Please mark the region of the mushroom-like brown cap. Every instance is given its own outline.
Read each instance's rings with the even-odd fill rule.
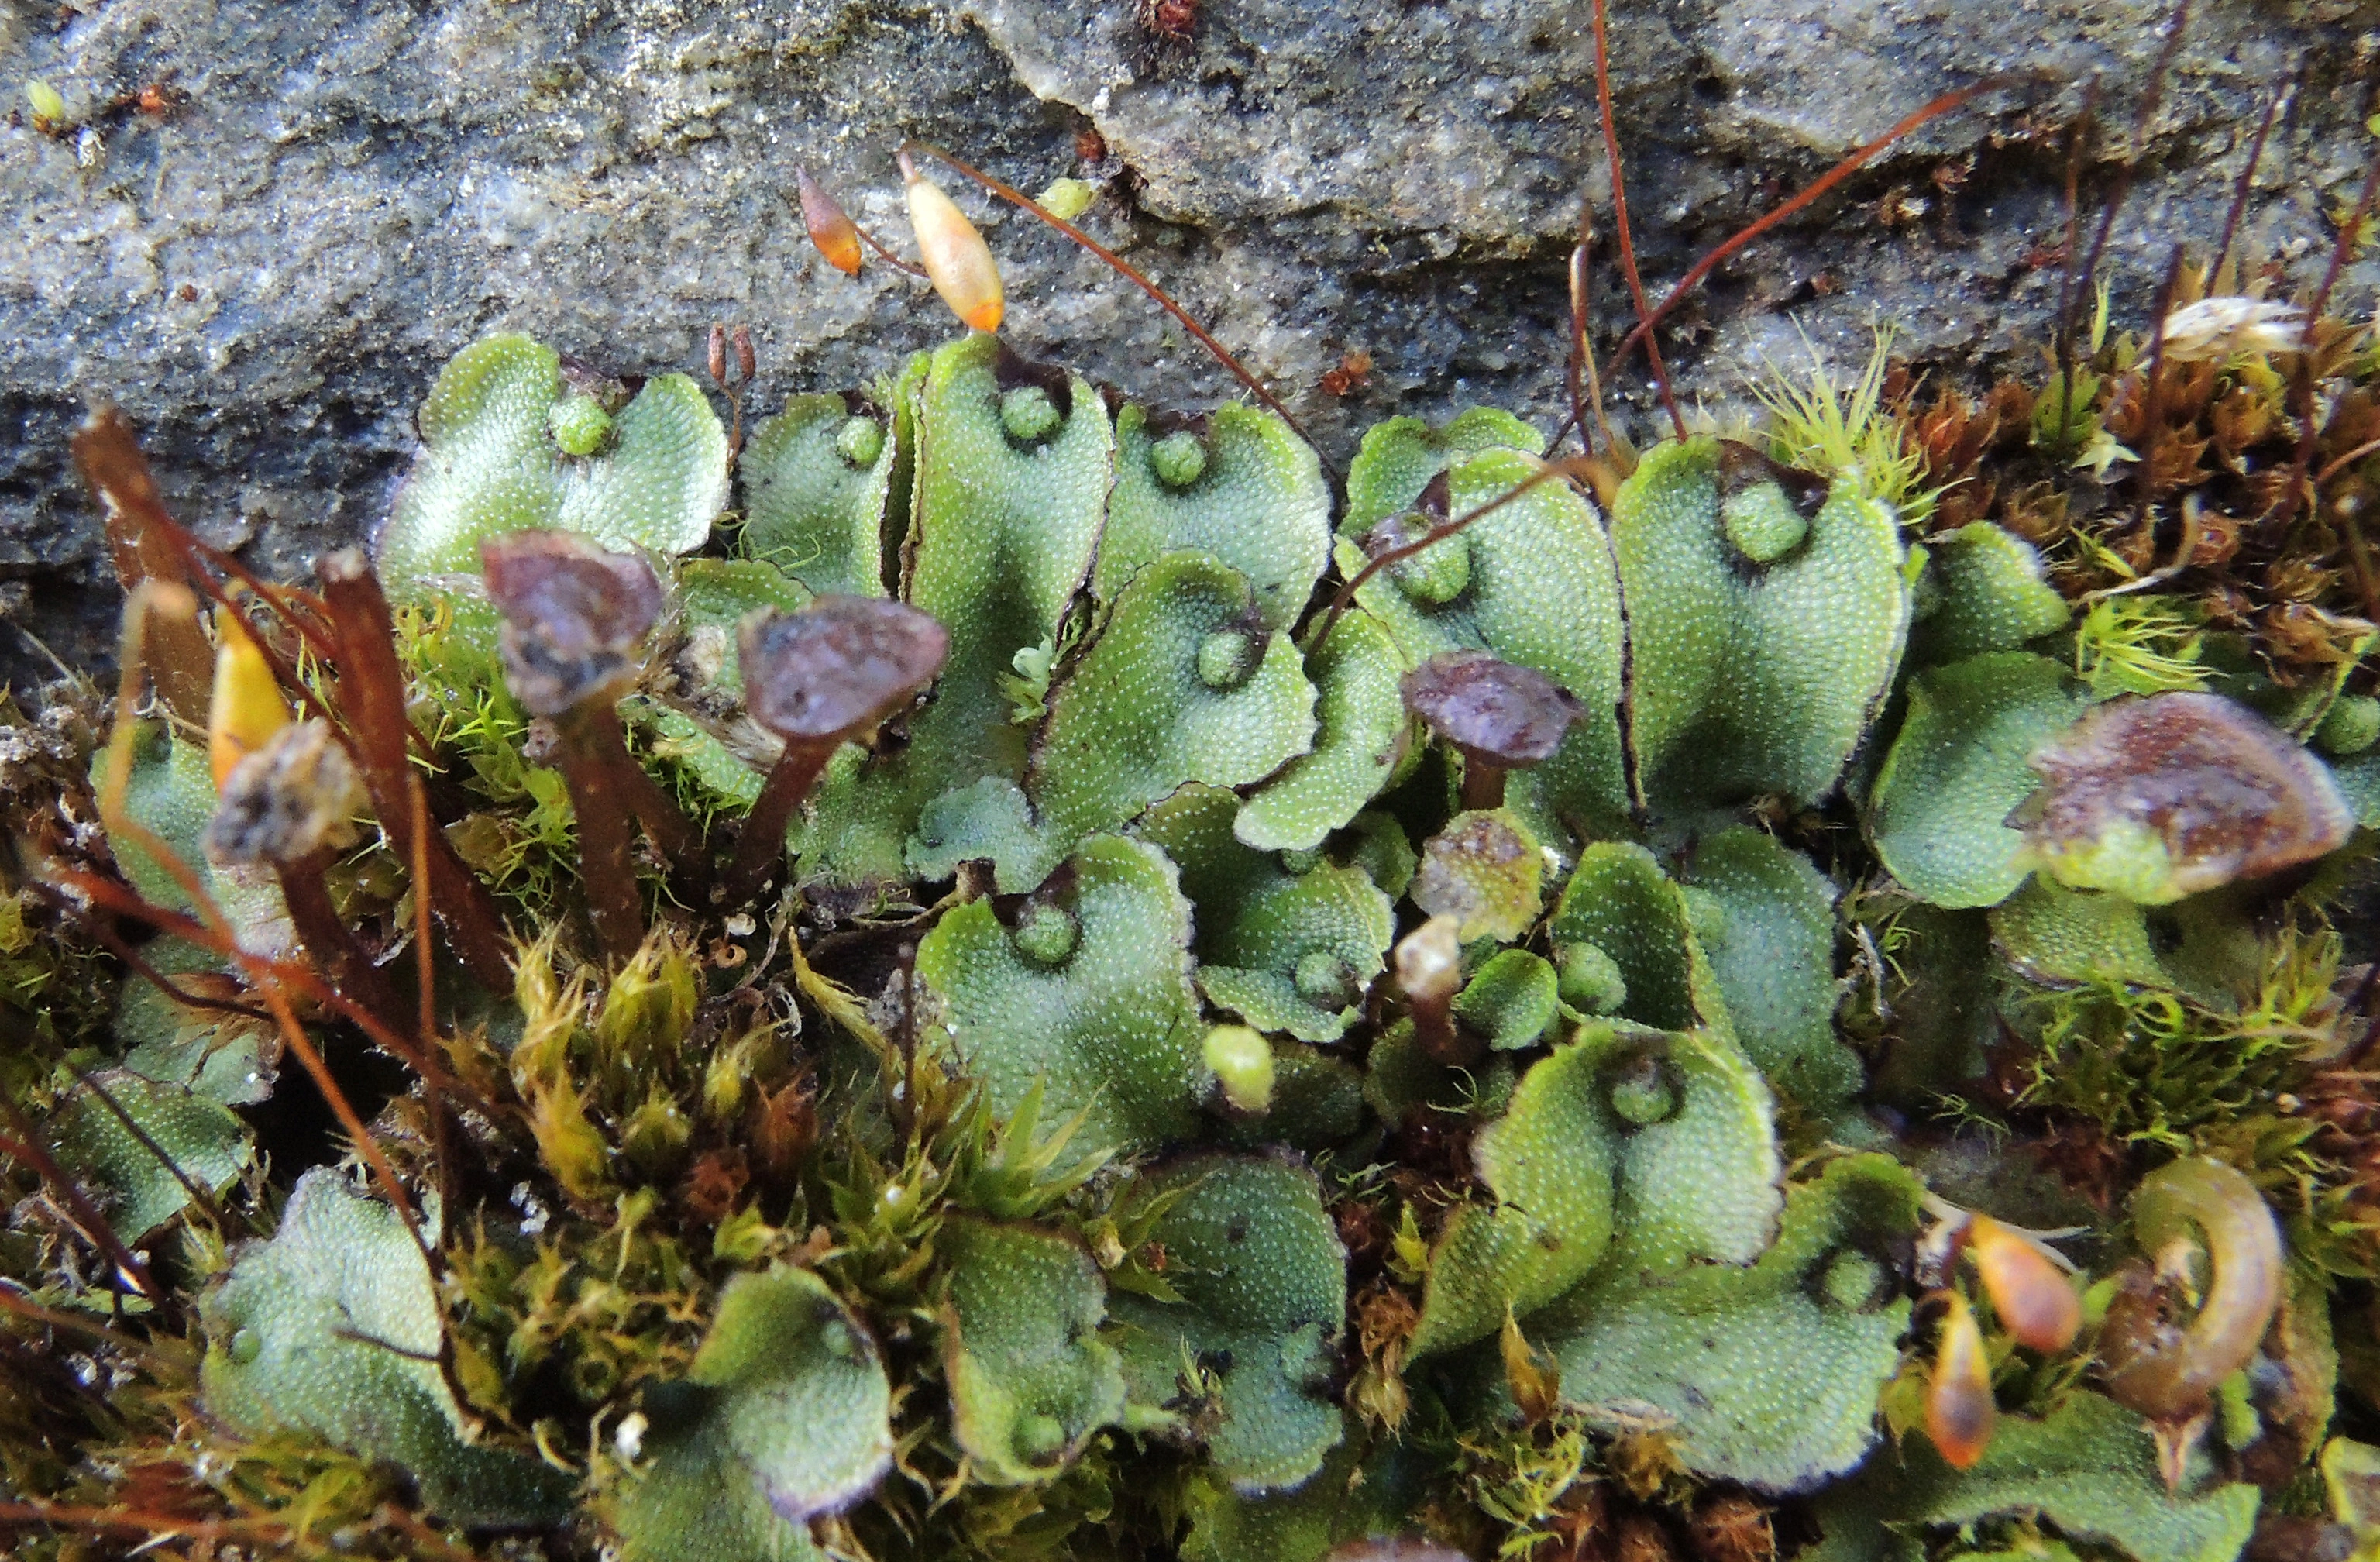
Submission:
[[[635,555],[609,552],[581,534],[532,530],[482,542],[481,554],[488,592],[504,619],[500,645],[507,684],[531,714],[551,719],[595,698],[616,699],[638,676],[636,653],[665,605],[662,589],[648,563]]]
[[[1403,676],[1401,686],[1404,705],[1472,762],[1505,768],[1532,767],[1555,754],[1570,726],[1585,713],[1579,701],[1537,671],[1505,662],[1483,651],[1463,650],[1437,653]]]
[[[942,626],[922,611],[884,599],[826,595],[795,613],[771,611],[746,620],[739,629],[739,649],[747,711],[759,725],[793,744],[808,747],[863,738],[938,676],[948,655],[949,637]]]

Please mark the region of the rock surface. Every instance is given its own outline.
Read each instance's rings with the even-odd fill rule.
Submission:
[[[793,391],[854,384],[955,328],[929,296],[881,266],[851,282],[820,264],[784,198],[802,162],[890,239],[901,230],[892,148],[922,136],[1032,190],[1062,174],[1094,177],[1105,192],[1083,222],[1169,287],[1289,398],[1337,461],[1372,419],[1492,400],[1559,422],[1566,262],[1582,189],[1608,214],[1589,8],[1579,0],[1203,0],[1187,40],[1152,33],[1134,0],[421,1],[358,7],[336,0],[17,0],[0,15],[0,88],[46,81],[66,96],[69,125],[47,136],[21,111],[0,133],[0,177],[13,218],[0,244],[0,607],[73,665],[103,665],[115,606],[92,513],[67,468],[66,436],[87,397],[117,399],[143,430],[169,496],[208,536],[281,573],[376,524],[413,448],[412,411],[443,359],[485,331],[517,328],[623,372],[698,369],[712,321],[749,323],[760,352],[758,410]],[[1724,409],[1765,358],[1864,356],[1870,320],[1893,322],[1909,356],[1961,378],[2046,339],[2058,292],[2066,128],[2095,75],[2103,132],[2084,176],[2092,201],[2122,160],[2168,13],[2158,0],[2005,5],[1950,0],[1615,0],[1610,30],[1619,127],[1647,286],[1658,294],[1708,246],[1934,95],[1995,72],[2018,79],[1923,131],[1728,266],[1665,338],[1682,389]],[[2248,251],[2310,283],[2375,142],[2361,125],[2380,51],[2380,6],[2370,0],[2212,0],[2192,16],[2109,251],[2119,306],[2143,316],[2171,242],[2211,246],[2266,94],[2301,61],[2297,99],[2267,150],[2245,224]],[[1161,401],[1197,406],[1231,396],[1233,383],[1147,301],[1057,238],[950,181],[1002,256],[1016,342]],[[1630,319],[1609,253],[1596,268],[1597,339],[1608,351]],[[1635,365],[1619,372],[1621,421],[1649,437],[1651,406]],[[1370,380],[1334,398],[1320,383],[1354,348],[1372,355]],[[0,665],[21,679],[45,667],[22,635],[4,635]],[[2342,296],[2368,308],[2371,262]]]

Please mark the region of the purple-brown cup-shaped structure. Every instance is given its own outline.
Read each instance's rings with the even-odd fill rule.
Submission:
[[[641,648],[665,604],[662,585],[642,557],[608,551],[581,535],[554,531],[524,531],[481,543],[488,592],[503,619],[499,646],[507,686],[531,715],[549,721],[555,732],[555,758],[570,787],[578,828],[582,874],[599,944],[608,959],[625,960],[642,942],[644,924],[632,857],[632,820],[640,821],[657,850],[681,878],[705,878],[704,844],[689,821],[628,753],[614,707],[641,673]]]
[[[1542,674],[1474,649],[1436,653],[1402,677],[1401,689],[1405,707],[1463,756],[1463,802],[1466,809],[1491,809],[1501,805],[1507,772],[1541,763],[1557,752],[1571,726],[1585,713],[1580,702]]]
[[[755,722],[785,743],[742,827],[735,856],[716,897],[721,905],[740,905],[756,896],[784,854],[787,825],[830,759],[844,743],[866,738],[935,679],[948,656],[949,640],[945,628],[925,612],[888,600],[828,594],[796,612],[768,611],[747,618],[739,628],[739,655],[747,712]]]

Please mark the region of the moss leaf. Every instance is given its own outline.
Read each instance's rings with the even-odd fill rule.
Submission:
[[[182,1212],[191,1201],[185,1180],[213,1194],[222,1192],[245,1170],[253,1154],[253,1139],[243,1121],[221,1103],[176,1084],[163,1083],[118,1068],[95,1073],[63,1098],[48,1126],[58,1161],[97,1193],[114,1233],[128,1242],[138,1242]],[[124,1114],[121,1118],[97,1092],[103,1092]],[[143,1144],[125,1117],[151,1142]]]
[[[609,450],[585,458],[566,456],[555,443],[548,420],[565,389],[554,350],[524,336],[500,334],[466,348],[442,372],[418,420],[424,446],[376,544],[376,561],[391,595],[402,601],[434,591],[436,575],[477,574],[481,540],[537,527],[582,532],[612,549],[686,554],[702,545],[728,494],[726,434],[699,388],[685,374],[650,378],[613,420]]]
[[[674,592],[680,643],[673,658],[678,681],[677,704],[656,712],[657,750],[685,762],[706,788],[728,804],[747,808],[758,796],[774,742],[744,714],[736,626],[748,614],[765,607],[796,611],[810,601],[810,591],[770,562],[695,558],[680,564]]]
[[[1607,1053],[1597,1046],[1571,1045],[1535,1064],[1522,1079],[1503,1117],[1481,1131],[1473,1146],[1473,1165],[1493,1201],[1459,1207],[1448,1219],[1429,1260],[1420,1316],[1407,1349],[1412,1361],[1492,1336],[1511,1312],[1524,1314],[1565,1293],[1593,1271],[1611,1242],[1618,1146],[1614,1117],[1597,1093]]]
[[[1698,1013],[1686,909],[1677,888],[1650,851],[1630,843],[1602,842],[1585,848],[1546,928],[1556,947],[1583,944],[1597,947],[1619,967],[1627,992],[1617,1016],[1659,1031],[1688,1031],[1709,1018]]]
[[[2039,556],[2031,545],[1993,523],[1978,521],[1927,543],[1926,574],[1920,587],[1921,596],[1930,598],[1930,608],[1911,628],[1910,661],[1917,666],[1949,663],[1990,652],[2010,651],[2065,627],[2072,615],[2063,596],[2043,579]]]
[[[1155,801],[1190,782],[1230,787],[1258,781],[1306,749],[1314,734],[1314,695],[1291,639],[1257,624],[1248,581],[1237,571],[1202,554],[1172,554],[1140,571],[1118,597],[1097,638],[1052,697],[1050,715],[1038,739],[1026,787],[1043,824],[1061,844],[1125,824]]]
[[[1232,833],[1239,801],[1230,792],[1193,786],[1155,806],[1144,821],[1140,834],[1164,849],[1180,869],[1182,888],[1195,908],[1198,982],[1213,1003],[1238,1014],[1258,1029],[1313,1042],[1336,1041],[1357,1013],[1365,992],[1384,969],[1394,921],[1390,900],[1360,869],[1323,863],[1292,874],[1276,855],[1247,848]]]
[[[1833,1019],[1839,995],[1834,974],[1835,892],[1809,860],[1762,831],[1734,826],[1700,841],[1683,869],[1683,897],[1697,942],[1724,1003],[1735,1039],[1753,1062],[1779,1090],[1815,1111],[1829,1113],[1856,1094],[1864,1081],[1861,1060],[1835,1034]]]
[[[924,372],[905,375],[918,442],[902,595],[951,632],[947,665],[928,703],[908,722],[908,740],[861,763],[851,758],[830,770],[811,808],[813,823],[803,836],[807,873],[841,885],[896,879],[905,874],[905,849],[927,803],[988,777],[1021,781],[1026,764],[1026,732],[1011,720],[1015,653],[1051,643],[1091,566],[1111,482],[1111,433],[1099,393],[1079,375],[1057,375],[1012,359],[995,336],[975,335],[933,352]],[[1038,389],[1062,416],[1031,441],[1009,434],[1001,411],[1006,391]]]
[[[1354,607],[1342,616],[1326,641],[1306,654],[1305,674],[1318,689],[1317,729],[1309,749],[1248,794],[1234,827],[1242,841],[1270,849],[1311,849],[1350,821],[1390,783],[1405,744],[1408,723],[1398,688],[1403,661],[1383,627],[1366,611]]]
[[[1257,616],[1266,629],[1283,632],[1297,621],[1329,557],[1330,495],[1315,452],[1274,413],[1230,403],[1193,426],[1158,433],[1144,408],[1126,406],[1116,417],[1116,481],[1092,584],[1100,600],[1112,600],[1137,573],[1172,552],[1203,552],[1238,571],[1251,582]]]
[[[1544,958],[1525,950],[1504,949],[1490,957],[1471,978],[1454,1000],[1455,1015],[1467,1029],[1487,1039],[1493,1050],[1521,1050],[1536,1044],[1553,1026],[1560,1013],[1559,984],[1554,967]]]
[[[1461,812],[1425,844],[1420,865],[1409,890],[1415,904],[1430,916],[1448,915],[1458,919],[1457,938],[1465,943],[1484,937],[1512,942],[1534,925],[1541,909],[1544,857],[1536,840],[1511,810]]]
[[[1887,1156],[1860,1154],[1831,1162],[1819,1180],[1789,1190],[1779,1239],[1750,1269],[1694,1265],[1651,1276],[1615,1264],[1558,1310],[1575,1323],[1542,1322],[1544,1342],[1560,1367],[1562,1398],[1590,1411],[1608,1409],[1667,1419],[1662,1435],[1685,1469],[1774,1494],[1807,1489],[1858,1464],[1875,1443],[1877,1394],[1897,1368],[1910,1303],[1900,1299],[1885,1257],[1917,1227],[1920,1184]]]
[[[852,411],[841,395],[790,397],[781,412],[756,424],[737,463],[747,511],[740,541],[747,555],[776,567],[816,594],[886,596],[882,538],[900,451],[880,410]]]
[[[1498,409],[1472,407],[1437,429],[1414,417],[1391,418],[1367,428],[1349,471],[1345,530],[1356,534],[1415,505],[1432,479],[1464,456],[1499,448],[1541,457],[1547,447],[1542,434],[1524,421]]]
[[[1898,523],[1891,512],[1843,478],[1806,517],[1776,480],[1742,448],[1702,438],[1659,445],[1646,455],[1615,500],[1611,534],[1626,592],[1633,652],[1633,737],[1646,794],[1658,808],[1732,803],[1767,793],[1811,804],[1830,794],[1888,687],[1900,659],[1910,610]],[[1791,519],[1806,528],[1799,542],[1767,563],[1755,563],[1730,540],[1753,523]]]
[[[872,1490],[892,1463],[891,1388],[873,1339],[815,1273],[783,1265],[733,1277],[720,1296],[712,1324],[685,1380],[647,1393],[646,1464],[617,1498],[613,1518],[630,1562],[687,1562],[722,1556],[790,1562],[814,1556],[804,1519],[844,1508]]]

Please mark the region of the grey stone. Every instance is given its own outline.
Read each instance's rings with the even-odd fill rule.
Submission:
[[[88,397],[119,400],[144,433],[169,498],[203,533],[284,575],[376,524],[412,452],[411,414],[443,358],[485,331],[516,327],[625,372],[697,369],[713,320],[750,323],[761,354],[756,411],[791,391],[856,384],[955,328],[929,294],[880,266],[849,281],[818,262],[784,198],[802,162],[890,241],[903,226],[892,150],[924,136],[1029,189],[1082,172],[1104,186],[1085,223],[1169,287],[1288,398],[1337,462],[1375,418],[1490,401],[1560,421],[1566,261],[1583,189],[1600,214],[1596,338],[1608,351],[1630,322],[1611,249],[1585,0],[1205,0],[1186,47],[1154,38],[1132,0],[771,0],[771,4],[278,0],[18,0],[0,14],[0,89],[42,79],[66,94],[71,126],[53,139],[19,115],[0,135],[9,221],[0,251],[0,608],[77,666],[103,666],[115,610],[93,513],[67,470],[65,438]],[[1610,24],[1618,116],[1646,285],[1658,295],[1702,250],[1937,92],[1999,71],[2025,78],[1923,131],[1725,267],[1663,338],[1682,393],[1723,412],[1766,359],[1863,357],[1872,319],[1894,324],[1902,351],[1950,380],[1980,374],[2047,339],[2058,288],[2065,128],[2095,74],[2104,134],[2085,173],[2086,203],[2114,174],[2167,13],[2156,0],[1621,0]],[[2193,16],[2109,253],[2119,308],[2142,317],[2171,242],[2211,243],[2265,95],[2300,60],[2305,74],[2257,179],[2244,242],[2301,285],[2324,264],[2331,224],[2375,144],[2357,121],[2380,41],[2380,6],[2221,0]],[[1169,319],[1086,255],[949,180],[1002,256],[1015,342],[1167,405],[1211,404],[1236,387]],[[1619,421],[1646,438],[1657,430],[1639,363],[1615,372]],[[1351,348],[1372,354],[1370,382],[1337,399],[1319,382]],[[188,98],[162,117],[128,100],[159,81]],[[0,665],[21,677],[42,663],[10,634]],[[1076,135],[1096,127],[1110,156],[1086,169]]]

